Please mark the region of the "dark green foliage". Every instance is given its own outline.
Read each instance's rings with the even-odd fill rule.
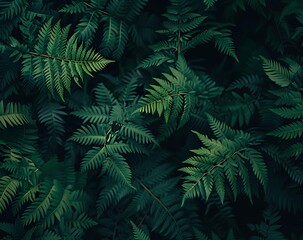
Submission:
[[[74,0],[70,1],[18,0],[0,1],[0,231],[1,239],[73,240],[82,239],[142,240],[157,239],[187,240],[280,239],[302,239],[303,183],[303,56],[303,4],[301,0],[172,0],[168,1],[128,0]]]

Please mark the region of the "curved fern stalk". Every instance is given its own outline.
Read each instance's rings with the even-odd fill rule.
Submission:
[[[152,231],[156,230],[165,236],[169,237],[171,239],[187,239],[190,232],[185,230],[188,226],[188,219],[184,216],[184,212],[178,207],[180,203],[180,196],[179,191],[175,191],[169,194],[158,194],[162,191],[168,192],[172,189],[168,188],[176,184],[176,179],[171,179],[159,183],[159,186],[154,186],[150,188],[143,182],[139,181],[140,186],[144,191],[144,198],[151,198],[147,201],[151,201],[150,206],[150,212],[152,228]],[[143,199],[140,200],[144,201]]]
[[[38,85],[42,79],[52,94],[56,91],[63,101],[64,97],[64,89],[70,92],[71,86],[71,80],[73,79],[76,84],[80,85],[80,82],[83,81],[85,73],[93,78],[93,73],[102,70],[105,66],[114,61],[105,59],[97,52],[93,49],[86,49],[83,44],[79,44],[75,34],[70,38],[68,39],[69,30],[70,26],[61,29],[59,21],[53,27],[51,24],[51,20],[45,24],[43,26],[40,30],[37,43],[34,48],[34,51],[29,51],[29,56],[25,56],[25,59],[30,58],[33,64],[33,76],[36,80]],[[28,65],[24,65],[23,68],[28,68]]]
[[[24,124],[29,122],[30,120],[28,107],[19,104],[13,103],[9,103],[5,106],[3,101],[0,101],[0,128],[6,128],[9,126],[15,126],[24,125]]]

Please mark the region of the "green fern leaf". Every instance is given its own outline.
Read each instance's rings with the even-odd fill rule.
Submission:
[[[30,120],[28,108],[29,107],[14,103],[9,103],[5,106],[3,101],[0,101],[0,128],[6,128],[9,126],[15,126],[24,125],[24,124],[29,122]]]
[[[128,164],[122,156],[118,154],[111,154],[111,155],[107,157],[105,161],[103,166],[105,171],[118,182],[119,182],[128,186],[132,188],[134,188],[132,185],[131,180],[132,174],[130,168]]]
[[[83,13],[87,10],[87,6],[84,2],[72,1],[72,3],[70,4],[65,4],[64,7],[63,7],[58,11],[61,12],[73,14],[78,14]]]
[[[121,184],[111,180],[114,180],[110,178],[110,183],[103,184],[106,186],[100,191],[100,193],[97,202],[97,210],[99,217],[100,215],[101,217],[105,210],[109,208],[114,207],[125,197],[130,194],[133,193],[133,189],[129,187],[125,187],[125,184]]]
[[[149,89],[146,89],[149,93],[140,100],[141,107],[138,108],[137,111],[142,112],[154,114],[154,113],[158,113],[159,116],[163,115],[166,122],[172,121],[173,122],[177,120],[177,118],[182,119],[181,124],[184,125],[189,118],[191,112],[195,105],[194,102],[193,96],[190,96],[195,94],[194,87],[192,84],[187,82],[187,78],[179,71],[173,68],[169,68],[172,74],[162,73],[166,79],[154,78],[154,80],[160,85],[151,85]]]
[[[303,104],[299,104],[291,108],[284,107],[278,108],[274,108],[270,109],[271,111],[284,118],[291,119],[296,119],[303,118]]]
[[[303,132],[303,121],[297,121],[285,126],[283,126],[269,133],[269,135],[277,137],[284,139],[292,139],[297,138],[302,136]]]
[[[85,107],[80,110],[73,112],[72,114],[80,118],[84,121],[85,124],[87,122],[99,124],[109,122],[109,117],[110,109],[108,106],[102,107],[104,106],[97,107],[99,106],[92,106],[90,107]]]
[[[105,161],[106,157],[106,148],[104,147],[94,147],[86,153],[84,158],[82,160],[81,165],[81,169],[82,171],[86,171],[90,169],[97,169]]]
[[[86,46],[92,45],[91,44],[92,42],[95,34],[99,26],[100,20],[100,15],[98,11],[94,11],[89,15],[85,15],[81,18],[80,22],[77,26],[76,31],[77,36],[80,40],[85,42]],[[81,5],[81,3],[78,4]]]
[[[261,184],[265,186],[267,183],[267,169],[265,164],[261,153],[256,150],[251,148],[247,148],[244,153],[243,155],[248,158],[252,166],[253,171],[261,183]]]
[[[97,222],[93,220],[89,217],[88,217],[86,213],[79,213],[76,211],[77,212],[73,212],[71,217],[69,221],[67,222],[67,226],[71,228],[75,228],[74,227],[81,229],[87,229],[92,227],[98,224],[97,223]]]
[[[133,239],[136,240],[150,240],[149,234],[148,236],[143,230],[138,227],[131,221],[131,223],[133,230]]]
[[[103,83],[99,83],[94,90],[96,98],[96,102],[98,106],[102,106],[105,105],[109,106],[113,105],[116,101],[113,95]]]
[[[211,6],[215,6],[213,5],[218,1],[216,0],[203,0],[204,4],[208,7],[207,8],[213,7]]]
[[[194,227],[194,232],[196,240],[209,240],[208,236],[203,233],[197,229],[195,228]]]
[[[134,124],[129,123],[122,126],[120,132],[121,130],[121,134],[125,136],[133,139],[137,142],[141,144],[148,144],[150,143],[157,144],[157,143],[153,135],[152,134],[149,130],[145,128]]]
[[[239,62],[238,58],[235,51],[234,43],[231,37],[231,31],[226,29],[222,30],[220,30],[220,35],[219,35],[214,38],[215,46],[221,53],[228,55],[232,57],[238,62]]]
[[[139,63],[138,68],[148,68],[152,66],[153,66],[157,67],[166,62],[170,63],[174,61],[173,59],[175,58],[169,54],[160,52],[156,52],[154,53]]]
[[[17,194],[17,191],[20,185],[19,181],[8,176],[4,176],[0,178],[0,213],[2,213],[7,207]]]
[[[183,186],[184,192],[182,202],[182,206],[186,199],[202,198],[207,200],[215,189],[222,203],[226,194],[226,183],[229,183],[234,199],[236,199],[239,191],[238,180],[241,179],[243,183],[244,191],[249,198],[252,199],[252,190],[250,180],[250,176],[247,164],[243,161],[249,162],[251,166],[252,171],[258,179],[262,186],[266,189],[267,181],[267,168],[260,152],[250,147],[256,140],[250,134],[233,130],[223,123],[215,119],[211,116],[207,115],[210,125],[218,140],[211,139],[206,135],[193,131],[198,137],[205,147],[198,148],[191,151],[197,155],[189,158],[183,162],[190,165],[179,169],[181,171],[187,174],[184,178]]]
[[[235,131],[228,126],[228,125],[224,123],[219,121],[213,117],[211,115],[207,114],[207,118],[209,122],[211,128],[215,135],[218,139],[231,138],[235,135]],[[198,136],[201,135],[196,132],[193,132],[196,133]]]
[[[263,63],[263,68],[266,74],[270,80],[274,82],[278,85],[282,87],[287,87],[291,82],[289,70],[281,65],[281,64],[275,61],[266,59],[267,58],[261,57],[261,59]]]
[[[14,0],[10,1],[1,1],[0,3],[0,7],[1,11],[0,12],[0,16],[1,20],[11,20],[18,15],[22,13],[27,6],[27,1],[23,0]]]
[[[43,235],[39,240],[60,240],[62,239],[60,235],[52,231],[48,230],[46,230]]]
[[[47,212],[51,206],[52,202],[52,198],[57,194],[57,185],[55,184],[51,181],[48,181],[41,184],[40,190],[39,197],[27,207],[22,216],[21,219],[24,225],[28,225],[32,223],[35,223],[39,221],[47,215]]]
[[[71,139],[70,140],[77,142],[83,145],[101,145],[105,144],[106,138],[105,133],[105,129],[100,128],[95,126],[96,125],[90,125],[88,126],[83,126],[75,132],[73,136],[69,138]]]
[[[86,49],[83,44],[79,45],[75,34],[69,39],[67,39],[69,31],[69,25],[61,30],[60,22],[56,23],[53,28],[51,25],[51,21],[48,21],[41,29],[38,36],[38,42],[35,46],[35,51],[29,53],[32,57],[34,72],[34,78],[38,81],[43,77],[45,84],[52,94],[56,91],[63,100],[63,93],[64,89],[70,92],[71,80],[72,79],[79,85],[84,78],[84,74],[91,76],[95,72],[102,70],[105,66],[113,61],[105,59],[93,49]]]
[[[38,185],[34,185],[36,186],[32,186],[26,190],[19,193],[16,198],[13,204],[13,211],[14,213],[18,213],[23,205],[28,202],[33,202],[36,197],[36,195],[39,191],[39,189]]]
[[[63,216],[64,218],[64,213],[71,209],[70,196],[70,191],[66,189],[63,189],[63,186],[58,182],[56,183],[55,183],[57,187],[57,193],[53,195],[52,203],[50,208],[47,213],[47,216],[43,219],[42,224],[44,228],[48,228],[53,225],[54,225],[55,221],[55,220],[62,221]]]

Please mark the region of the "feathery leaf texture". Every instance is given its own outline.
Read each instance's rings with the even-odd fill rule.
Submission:
[[[302,239],[301,226],[296,218],[302,215],[303,155],[303,60],[302,56],[303,18],[303,0],[279,1],[278,8],[264,0],[170,0],[161,5],[151,0],[76,0],[60,2],[53,0],[0,0],[0,187],[1,239],[45,240],[118,239],[218,240],[223,239]],[[254,222],[240,222],[248,215]],[[116,60],[116,64],[104,69],[111,61]],[[260,208],[257,203],[265,204],[266,208]],[[291,222],[291,226],[284,226],[286,222]]]
[[[19,181],[8,176],[4,176],[0,178],[0,212],[2,213],[7,207],[11,202],[16,195],[19,187],[20,186],[20,182]]]
[[[26,106],[16,103],[8,103],[5,105],[3,101],[0,101],[0,128],[5,129],[3,128],[7,128],[10,126],[16,126],[23,125],[29,122],[30,122],[29,108]]]
[[[244,191],[251,200],[252,194],[248,164],[244,161],[249,161],[253,172],[259,180],[262,186],[266,187],[267,183],[267,167],[261,153],[255,149],[249,147],[249,143],[254,141],[254,138],[249,134],[242,131],[236,131],[230,128],[226,125],[213,118],[212,116],[208,115],[209,122],[214,133],[219,140],[211,139],[207,136],[194,131],[194,132],[205,147],[203,147],[191,151],[196,154],[196,155],[184,161],[184,163],[190,165],[179,170],[187,174],[184,179],[183,186],[184,189],[183,204],[186,199],[199,198],[209,199],[210,196],[215,189],[222,203],[224,202],[226,188],[225,186],[228,182],[231,187],[234,199],[236,199],[238,192],[237,178],[243,180]]]
[[[149,234],[148,236],[142,229],[141,229],[137,226],[131,221],[131,223],[133,230],[133,239],[136,240],[150,240]]]
[[[195,101],[194,96],[195,92],[194,87],[181,72],[173,68],[170,68],[171,74],[163,73],[164,78],[166,79],[156,78],[153,79],[160,85],[151,85],[148,90],[147,88],[148,94],[143,97],[140,101],[141,107],[136,111],[148,113],[152,114],[156,113],[160,116],[164,115],[163,116],[167,124],[170,121],[174,121],[179,118],[179,124],[182,126],[188,121],[191,111],[195,105]]]
[[[274,82],[278,85],[282,87],[286,87],[291,83],[290,74],[289,70],[276,61],[270,60],[263,57],[261,57],[261,59],[263,63],[263,68],[266,74],[270,80]]]
[[[93,73],[102,70],[105,66],[114,61],[105,59],[94,49],[87,49],[83,44],[79,44],[75,34],[69,38],[68,37],[70,26],[61,28],[59,21],[53,27],[50,20],[40,29],[37,41],[33,51],[31,51],[25,56],[25,60],[29,58],[32,63],[32,70],[26,69],[24,72],[32,71],[34,79],[36,79],[38,85],[43,84],[43,82],[52,94],[58,93],[61,99],[64,99],[64,89],[70,92],[71,88],[71,82],[72,78],[79,86],[84,79],[84,75],[86,74],[93,77]],[[24,64],[24,68],[28,68],[28,66]]]

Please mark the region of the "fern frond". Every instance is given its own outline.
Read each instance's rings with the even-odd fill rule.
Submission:
[[[19,181],[8,176],[4,176],[0,178],[0,213],[2,213],[7,207],[14,198],[16,196],[20,183]]]
[[[120,183],[113,182],[110,178],[111,182],[109,183],[103,185],[105,185],[100,192],[97,202],[97,210],[99,217],[103,214],[105,210],[111,207],[115,207],[123,198],[132,193],[133,193],[133,189],[129,187],[125,187],[125,185]]]
[[[214,6],[214,4],[218,1],[216,0],[203,0],[203,1],[207,8],[209,8],[213,6]]]
[[[232,57],[238,62],[239,62],[235,49],[233,40],[231,37],[231,31],[227,29],[222,29],[224,30],[220,30],[220,35],[219,35],[214,38],[215,46],[221,53],[228,55]]]
[[[156,67],[159,66],[164,63],[167,62],[169,63],[174,62],[174,58],[170,54],[161,52],[156,52],[154,53],[139,63],[138,68],[148,68],[154,66]]]
[[[292,139],[297,138],[302,136],[303,132],[303,121],[298,121],[281,127],[269,133],[269,135],[277,137],[284,139]]]
[[[256,150],[251,148],[247,148],[243,155],[248,158],[250,162],[254,173],[257,177],[262,185],[266,185],[267,183],[267,168],[264,162],[264,160],[261,153]]]
[[[275,61],[267,59],[263,57],[261,57],[261,59],[263,63],[263,68],[266,74],[270,80],[274,82],[278,85],[282,87],[287,87],[291,82],[289,70],[285,67],[284,67],[279,63]]]
[[[107,157],[105,161],[103,166],[105,171],[118,182],[119,182],[128,186],[132,188],[134,188],[132,185],[131,181],[132,175],[131,170],[127,162],[126,162],[124,157],[123,157],[119,154],[111,154],[111,155]]]
[[[40,239],[41,240],[60,240],[62,239],[60,235],[52,231],[48,230],[46,230]]]
[[[51,206],[52,202],[52,198],[57,194],[57,187],[55,182],[55,184],[51,181],[47,181],[42,184],[41,185],[40,190],[39,197],[27,207],[22,216],[21,219],[24,225],[28,225],[32,223],[35,223],[39,221],[47,215],[47,212]]]
[[[182,49],[186,50],[188,49],[197,47],[198,45],[210,43],[209,42],[212,40],[217,36],[220,36],[220,32],[218,32],[215,28],[211,28],[205,30],[193,37],[188,41],[184,43]]]
[[[29,202],[33,202],[36,197],[36,195],[39,191],[39,186],[37,185],[33,186],[32,186],[24,191],[21,192],[17,195],[13,204],[13,212],[15,213],[19,212],[21,208],[25,203]]]
[[[227,89],[227,90],[231,90],[238,89],[248,88],[251,93],[254,94],[255,94],[261,91],[261,84],[263,80],[260,76],[253,74],[251,75],[246,75],[240,78],[231,84]]]
[[[113,95],[103,83],[99,83],[94,90],[95,94],[96,102],[98,106],[102,106],[105,105],[109,106],[113,105],[116,101],[114,96]]]
[[[201,197],[207,200],[215,189],[222,203],[223,203],[226,189],[225,185],[228,181],[235,200],[239,192],[238,181],[239,177],[242,179],[245,194],[251,199],[252,191],[249,171],[244,161],[249,161],[251,166],[252,171],[264,188],[267,186],[267,168],[260,152],[249,146],[256,141],[250,134],[240,131],[236,131],[208,115],[209,122],[213,131],[219,140],[211,139],[207,136],[194,131],[205,147],[192,150],[196,155],[182,162],[189,165],[178,170],[187,174],[182,185],[184,190],[182,205],[188,199],[199,198]]]
[[[232,91],[230,95],[226,93],[226,98],[222,98],[222,107],[220,111],[224,111],[225,108],[227,111],[226,117],[230,122],[230,126],[235,126],[237,122],[241,128],[243,125],[247,125],[249,124],[251,119],[255,112],[256,107],[258,103],[256,99],[253,97],[245,93],[242,96],[233,91]]]
[[[72,115],[74,115],[78,117],[83,120],[84,123],[89,122],[89,123],[100,124],[109,122],[109,120],[110,108],[107,106],[93,106],[89,107],[85,107],[79,110],[72,113]]]
[[[86,171],[92,169],[97,169],[105,161],[106,157],[106,149],[103,147],[93,147],[92,149],[87,152],[82,160],[81,165],[81,169],[82,171]]]
[[[124,49],[126,45],[128,38],[128,32],[127,30],[128,26],[123,20],[119,20],[111,16],[103,16],[103,21],[107,22],[103,35],[103,39],[101,43],[101,51],[104,55],[109,57],[110,56],[116,59],[120,58],[124,52]]]
[[[198,240],[209,240],[209,237],[197,229],[195,228],[193,229],[194,231],[195,239]]]
[[[228,125],[223,122],[219,121],[209,114],[207,114],[207,118],[209,122],[209,124],[211,128],[215,135],[218,139],[231,138],[235,135],[235,131],[228,126]],[[198,136],[199,138],[199,134],[196,132],[195,132]]]
[[[83,126],[74,133],[72,137],[70,137],[70,140],[77,142],[83,145],[101,145],[105,144],[106,139],[105,132],[106,132],[105,129],[98,127],[94,125],[90,125],[86,126]]]
[[[32,57],[34,72],[34,77],[38,82],[42,77],[45,82],[45,84],[52,94],[56,91],[63,100],[63,92],[65,88],[70,93],[71,83],[72,78],[78,85],[84,78],[84,74],[91,76],[95,72],[102,70],[106,65],[112,62],[111,60],[104,59],[100,54],[93,49],[87,49],[83,46],[83,42],[80,46],[74,34],[70,39],[67,39],[69,31],[69,25],[61,30],[60,22],[56,23],[52,28],[50,21],[41,28],[38,37],[38,43],[35,45],[34,52],[29,52]]]
[[[91,44],[92,42],[95,34],[99,26],[100,22],[100,15],[98,11],[94,11],[89,15],[84,15],[81,19],[79,24],[77,24],[76,31],[77,37],[79,37],[79,40],[85,42],[86,46],[92,45]]]
[[[286,107],[274,108],[270,109],[271,111],[284,118],[289,119],[296,119],[303,118],[303,104],[299,104],[291,108]]]
[[[150,143],[157,144],[157,143],[154,137],[151,132],[147,129],[141,126],[140,126],[133,124],[130,123],[123,125],[120,130],[121,135],[123,135],[126,137],[128,137],[133,139],[137,142],[141,144],[148,144]]]
[[[29,122],[30,120],[28,107],[20,104],[14,103],[9,103],[5,105],[3,101],[0,101],[0,128],[6,128],[9,126],[15,126],[24,125],[24,124]]]
[[[84,2],[72,1],[72,3],[70,4],[66,4],[58,11],[61,12],[73,14],[78,14],[86,12],[87,8],[87,6]]]
[[[163,115],[167,124],[170,120],[175,122],[177,118],[181,118],[181,123],[183,126],[188,119],[189,119],[190,113],[194,106],[194,96],[195,92],[192,83],[187,83],[187,78],[180,72],[174,68],[170,68],[172,75],[166,73],[162,73],[166,79],[154,78],[158,85],[151,85],[151,88],[147,89],[149,93],[138,102],[142,105],[137,111],[142,112],[154,114],[154,113],[158,113],[159,116]]]
[[[278,230],[281,229],[282,225],[278,224],[278,222],[280,218],[279,212],[275,211],[269,208],[264,211],[263,216],[263,220],[259,225],[255,224],[249,224],[248,226],[251,230],[251,231],[255,232],[254,236],[261,236],[269,239],[286,240],[285,236]]]
[[[74,227],[81,229],[87,229],[92,227],[98,224],[97,223],[89,217],[86,213],[79,213],[76,211],[77,212],[73,212],[68,222],[67,221],[67,226],[71,228],[75,228]]]
[[[143,230],[138,227],[131,221],[131,223],[133,230],[133,239],[136,240],[150,240],[150,239],[149,235],[144,232]]]
[[[50,103],[42,106],[39,110],[38,114],[38,118],[41,123],[45,125],[50,137],[54,137],[56,142],[60,144],[62,143],[62,139],[61,139],[65,131],[64,128],[64,124],[65,122],[63,117],[67,115],[65,111],[62,111],[65,109],[62,105],[54,103]]]
[[[22,13],[27,6],[27,1],[23,0],[12,0],[10,1],[1,1],[0,4],[0,19],[3,20],[11,20],[18,15]]]
[[[133,22],[138,15],[140,15],[141,12],[148,2],[148,0],[133,0],[129,1],[129,6],[131,6],[128,11],[126,15],[126,19],[130,22]]]
[[[52,203],[50,208],[47,213],[47,216],[43,219],[42,224],[43,228],[48,228],[53,225],[54,225],[55,221],[55,220],[62,221],[63,216],[64,218],[64,213],[71,209],[70,196],[70,191],[66,189],[63,189],[63,187],[59,182],[55,185],[57,186],[56,192],[57,193],[52,196]]]

